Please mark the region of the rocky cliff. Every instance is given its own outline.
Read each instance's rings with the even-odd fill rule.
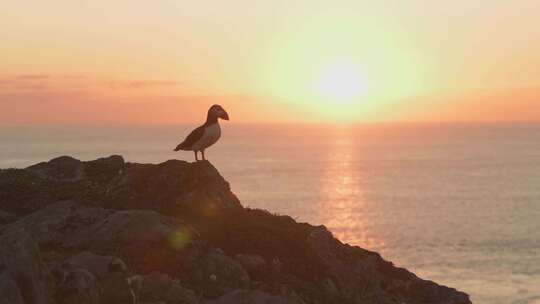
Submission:
[[[23,169],[0,169],[0,303],[75,303],[79,304],[164,303],[273,303],[277,304],[294,303],[420,303],[465,304],[471,302],[466,294],[419,278],[407,270],[396,267],[376,253],[339,242],[325,227],[299,223],[287,216],[275,215],[263,210],[244,208],[216,169],[207,161],[195,163],[173,160],[158,164],[126,163],[120,155],[84,162],[64,156]]]

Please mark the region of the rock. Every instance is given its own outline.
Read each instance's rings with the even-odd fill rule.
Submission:
[[[103,292],[102,291],[101,304],[138,304],[138,299],[137,294],[132,285],[128,275],[122,272],[117,272],[111,274],[105,278],[102,282]]]
[[[41,304],[45,304],[52,303],[52,296],[51,291],[53,287],[53,278],[42,261],[39,249],[28,233],[23,230],[16,230],[0,235],[0,269],[5,269],[1,272],[8,274],[14,281],[21,292],[24,303]]]
[[[26,216],[11,224],[3,227],[4,231],[14,231],[22,229],[28,232],[35,241],[42,246],[47,246],[60,244],[71,235],[76,233],[94,223],[107,217],[112,212],[102,208],[82,206],[73,201],[65,201],[50,205],[36,212]]]
[[[173,280],[170,276],[160,273],[155,272],[142,276],[138,276],[139,284],[138,294],[141,302],[159,302],[161,301],[168,304],[195,304],[199,303],[198,298],[193,291],[185,288],[180,284],[178,280]]]
[[[70,236],[64,241],[63,246],[67,248],[76,248],[80,250],[89,250],[104,253],[117,253],[121,258],[126,259],[139,271],[144,272],[165,270],[173,271],[180,266],[175,257],[185,249],[189,248],[191,243],[197,236],[197,232],[177,219],[162,215],[157,212],[148,210],[131,210],[116,212],[98,222]]]
[[[0,304],[25,304],[23,299],[21,293],[17,284],[8,272],[2,271],[0,274]]]
[[[340,296],[340,292],[336,286],[336,285],[332,279],[330,278],[326,278],[321,281],[322,289],[326,295],[328,295],[329,298],[339,298]]]
[[[65,182],[75,182],[87,179],[97,182],[101,182],[109,180],[119,174],[125,163],[123,158],[118,155],[114,155],[104,158],[100,158],[96,160],[84,162],[68,156],[62,156],[51,160],[47,162],[43,162],[26,168],[27,170],[35,173],[44,178],[56,181]]]
[[[57,304],[70,304],[74,303],[81,304],[100,304],[101,289],[94,275],[85,269],[77,268],[73,269],[66,269],[63,276],[57,285],[54,297]]]
[[[172,232],[183,229],[189,230],[190,228],[183,226],[179,220],[166,216],[160,214],[154,211],[144,210],[117,211],[108,217],[92,225],[87,229],[82,231],[73,238],[79,241],[86,241],[98,243],[106,243],[115,242],[119,244],[127,244],[138,243],[138,245],[147,244],[157,241],[165,241],[169,239]]]
[[[248,254],[236,254],[235,258],[249,274],[252,279],[264,278],[268,273],[268,266],[266,262],[262,257],[258,255]]]
[[[308,236],[307,242],[314,254],[320,259],[320,263],[325,266],[325,277],[333,277],[341,287],[340,293],[343,297],[351,299],[357,297],[365,297],[369,291],[377,287],[370,285],[378,285],[373,281],[378,279],[378,276],[374,275],[370,269],[361,269],[358,273],[352,270],[352,266],[342,260],[347,256],[346,247],[333,237],[331,233],[323,226],[314,229]],[[364,259],[373,259],[369,251],[361,251],[356,261]],[[324,290],[331,290],[326,279],[322,279],[321,284]],[[370,262],[366,265],[372,265]]]
[[[241,303],[274,304],[298,304],[302,302],[294,301],[278,295],[272,295],[262,291],[258,290],[234,290],[216,299],[203,301],[202,304],[237,304]]]
[[[96,160],[84,162],[84,170],[86,178],[91,181],[103,184],[107,183],[112,179],[121,174],[125,165],[125,162],[122,156],[117,155],[113,155],[105,158],[100,158]]]
[[[12,169],[0,170],[0,204],[4,211],[25,215],[57,201],[72,200],[112,209],[150,209],[172,214],[191,213],[211,215],[224,208],[241,208],[239,201],[231,191],[229,185],[211,164],[206,161],[190,163],[184,161],[172,160],[159,164],[143,164],[125,163],[121,156],[114,155],[109,157],[85,162],[66,156],[61,157],[22,169]]]
[[[58,201],[61,196],[65,195],[72,196],[76,196],[80,189],[73,189],[70,187],[65,187],[58,182],[47,179],[32,171],[23,169],[6,169],[0,171],[0,204],[3,210],[20,216],[35,211],[48,204]]]
[[[57,158],[28,167],[27,170],[36,173],[41,177],[57,181],[78,181],[84,178],[84,167],[81,161],[71,157],[67,156],[62,156]]]
[[[240,263],[232,258],[227,256],[219,250],[214,250],[209,252],[198,260],[193,271],[193,281],[195,281],[198,286],[202,287],[205,296],[210,297],[216,297],[235,289],[244,289],[249,288],[250,282],[249,276]]]
[[[127,163],[118,155],[91,161],[81,161],[68,157],[62,157],[24,169],[0,169],[0,205],[5,213],[0,213],[0,303],[49,304],[54,300],[64,303],[198,303],[201,296],[205,303],[230,303],[397,304],[471,304],[468,296],[462,292],[421,279],[405,269],[396,267],[376,253],[341,243],[323,226],[316,227],[262,210],[243,208],[217,170],[207,161],[192,163],[174,160],[155,165]],[[53,270],[56,282],[49,273],[42,256]]]
[[[360,299],[377,303],[393,303],[397,301],[401,303],[455,303],[466,304],[470,303],[468,295],[438,284],[420,279],[405,269],[395,267],[389,262],[382,259],[379,254],[356,247],[345,245],[336,239],[332,235],[323,225],[314,229],[308,238],[308,243],[320,261],[326,268],[326,274],[331,280],[331,285],[328,278],[323,280],[321,285],[329,298],[342,298],[351,300]],[[335,287],[340,285],[339,292]]]
[[[152,209],[164,211],[179,210],[183,212],[210,213],[223,208],[240,208],[239,201],[230,190],[229,184],[222,178],[214,167],[207,161],[192,163],[175,160],[171,160],[157,165],[149,164],[127,164],[120,175],[110,182],[107,189],[107,199],[113,204],[113,208],[122,209]],[[149,202],[153,203],[150,207]]]
[[[180,231],[184,231],[192,237],[196,235],[193,229],[182,224],[182,222],[174,218],[162,215],[154,211],[144,210],[130,210],[112,213],[109,217],[103,219],[73,235],[66,243],[78,246],[85,244],[89,246],[125,245],[142,246],[148,248],[155,243],[167,243],[174,233]]]
[[[136,293],[129,279],[129,274],[126,265],[121,259],[111,256],[103,256],[88,252],[83,252],[74,256],[68,258],[62,263],[56,266],[53,271],[57,279],[58,288],[55,297],[59,303],[137,303],[137,298]]]
[[[122,272],[127,274],[128,270],[126,265],[119,257],[98,255],[87,251],[85,251],[78,254],[67,259],[64,264],[72,268],[77,268],[84,269],[88,271],[94,275],[98,280],[102,280],[106,278],[109,274],[116,272]]]
[[[11,213],[0,210],[0,227],[4,225],[8,224],[17,220],[17,216]]]

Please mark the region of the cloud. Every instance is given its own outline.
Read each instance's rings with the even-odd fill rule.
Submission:
[[[39,74],[25,74],[23,75],[19,75],[4,77],[0,78],[0,87],[4,92],[19,91],[40,91],[48,89],[51,87],[50,81],[47,80],[51,78],[51,75]]]
[[[184,84],[179,81],[154,80],[136,80],[134,81],[117,81],[107,82],[107,86],[112,89],[141,89],[155,87],[167,87],[180,86]]]
[[[195,124],[204,122],[208,108],[213,104],[217,102],[226,108],[235,122],[271,122],[280,121],[297,122],[299,110],[293,109],[287,104],[243,95],[168,95],[146,94],[118,95],[114,92],[95,94],[91,91],[29,91],[13,93],[5,93],[0,89],[0,125],[32,125],[53,124],[94,125],[143,124],[153,124],[157,125],[186,123]]]
[[[47,79],[51,78],[51,75],[43,74],[24,74],[16,76],[17,79],[24,80],[40,80]]]
[[[20,91],[49,90],[71,90],[90,89],[133,90],[164,87],[175,87],[183,85],[183,82],[172,80],[133,80],[105,81],[89,78],[83,75],[71,75],[67,74],[63,75],[35,74],[20,74],[18,75],[11,75],[0,77],[0,87],[4,90]]]
[[[5,91],[28,91],[45,90],[49,88],[46,84],[33,82],[22,81],[4,80],[0,80],[0,88]]]
[[[66,75],[61,75],[60,78],[65,79],[83,79],[87,78],[87,77],[83,75],[69,74],[64,74]]]

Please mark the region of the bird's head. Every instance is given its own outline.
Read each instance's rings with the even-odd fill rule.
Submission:
[[[215,104],[216,105],[211,106],[209,110],[208,111],[208,117],[210,117],[221,118],[225,120],[229,120],[229,116],[227,112],[219,105]]]

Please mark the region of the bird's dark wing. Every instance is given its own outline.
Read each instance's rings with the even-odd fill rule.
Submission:
[[[185,150],[190,150],[193,145],[194,144],[200,139],[201,139],[204,133],[205,129],[204,125],[201,126],[195,129],[188,135],[186,139],[175,148],[174,151]]]

